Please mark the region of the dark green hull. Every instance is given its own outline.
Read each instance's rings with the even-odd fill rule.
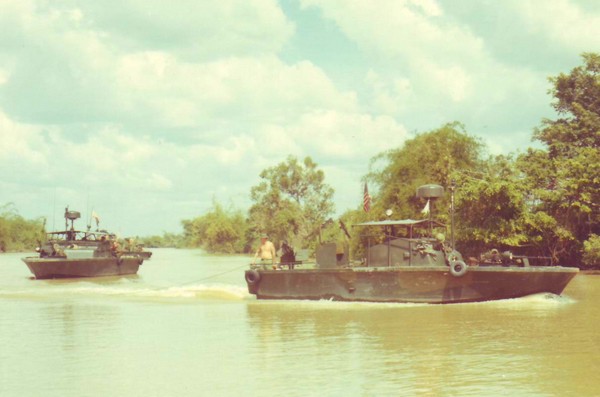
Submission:
[[[126,275],[136,274],[144,259],[137,256],[121,256],[120,258],[112,257],[86,258],[77,259],[28,257],[22,259],[36,279],[68,278],[91,277]]]
[[[488,266],[470,267],[465,274],[458,276],[451,274],[449,267],[441,266],[422,267],[402,266],[377,268],[365,267],[326,269],[260,270],[246,270],[246,280],[249,292],[259,299],[285,299],[420,303],[450,303],[473,302],[516,298],[541,293],[549,293],[560,295],[569,282],[578,272],[577,268],[554,267],[518,267]]]

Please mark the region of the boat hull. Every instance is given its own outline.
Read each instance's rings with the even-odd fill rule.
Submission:
[[[516,298],[539,293],[551,293],[560,295],[569,282],[578,272],[577,268],[554,267],[506,267],[500,266],[478,267],[470,267],[466,273],[459,276],[453,275],[448,267],[408,267],[378,268],[297,269],[291,270],[246,270],[246,280],[249,292],[256,295],[258,299],[338,300],[345,301],[428,303],[450,303],[473,302]]]
[[[71,278],[108,276],[136,274],[144,259],[137,256],[121,256],[120,258],[110,257],[72,259],[58,258],[48,258],[30,257],[22,259],[36,279]]]

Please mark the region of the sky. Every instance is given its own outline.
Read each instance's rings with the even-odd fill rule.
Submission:
[[[259,173],[294,156],[301,159],[309,155],[325,173],[326,183],[335,189],[336,214],[362,206],[363,177],[368,173],[370,160],[379,153],[400,147],[408,139],[456,120],[464,124],[467,132],[483,140],[489,154],[519,153],[536,144],[530,137],[543,118],[554,118],[548,78],[580,66],[582,52],[600,52],[600,2],[593,0],[317,0],[179,0],[175,2],[152,0],[0,0],[0,207],[11,203],[27,219],[46,217],[49,229],[61,229],[64,206],[83,212],[82,228],[93,209],[101,218],[101,226],[124,235],[144,236],[182,232],[181,221],[207,213],[216,201],[227,207],[245,211],[251,205],[250,188],[260,183]]]

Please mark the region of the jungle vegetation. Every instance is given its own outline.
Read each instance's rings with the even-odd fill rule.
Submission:
[[[37,246],[39,241],[43,240],[45,233],[44,229],[45,225],[45,221],[43,218],[31,220],[27,220],[20,216],[14,204],[8,203],[0,206],[0,252],[32,250]]]

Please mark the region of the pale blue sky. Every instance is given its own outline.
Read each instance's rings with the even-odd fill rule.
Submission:
[[[153,0],[98,1],[90,0],[0,0],[0,169],[0,204],[13,202],[25,218],[43,216],[58,227],[64,205],[85,212],[93,209],[101,215],[103,225],[124,235],[147,235],[181,231],[180,221],[200,215],[211,207],[212,199],[245,210],[250,203],[249,192],[261,170],[277,164],[289,156],[311,156],[326,173],[327,183],[334,187],[337,213],[360,206],[362,197],[361,177],[368,172],[369,160],[378,153],[399,146],[415,132],[425,132],[457,119],[487,144],[489,153],[523,152],[529,145],[532,132],[543,117],[553,117],[548,78],[581,64],[580,53],[600,51],[600,2],[589,0],[382,0],[378,1],[316,0],[283,1],[265,0],[183,0],[169,3]]]

